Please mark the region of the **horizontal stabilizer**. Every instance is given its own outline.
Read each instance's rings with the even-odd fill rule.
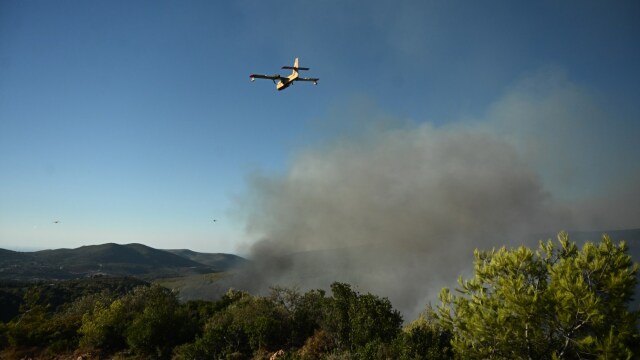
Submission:
[[[283,66],[282,69],[290,69],[299,71],[300,70],[310,70],[310,68],[306,67],[297,67],[287,66]]]

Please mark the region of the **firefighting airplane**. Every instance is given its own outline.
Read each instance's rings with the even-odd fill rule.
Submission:
[[[291,69],[292,71],[291,75],[285,77],[278,74],[273,75],[251,74],[250,77],[251,81],[255,81],[256,78],[263,79],[271,79],[276,85],[277,91],[283,90],[290,86],[296,81],[311,81],[316,86],[320,78],[307,78],[299,77],[298,71],[303,70],[309,70],[309,68],[303,67],[299,67],[298,64],[299,63],[298,58],[295,58],[294,65],[292,66],[283,66],[282,69]]]

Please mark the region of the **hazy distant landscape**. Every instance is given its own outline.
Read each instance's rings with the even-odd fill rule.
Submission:
[[[113,276],[117,277],[128,276],[149,280],[166,277],[177,277],[226,271],[243,264],[246,260],[238,256],[230,254],[219,254],[199,253],[188,250],[159,250],[140,244],[128,244],[124,245],[109,243],[108,244],[85,246],[74,249],[57,249],[28,252],[18,252],[4,249],[0,249],[0,280],[37,281],[76,279],[99,276]]]
[[[182,300],[204,299],[216,300],[231,288],[248,291],[256,295],[268,293],[271,286],[286,286],[303,289],[326,289],[334,280],[350,283],[368,291],[380,292],[391,299],[395,306],[411,317],[416,316],[413,306],[423,307],[426,301],[433,301],[440,287],[428,288],[407,292],[402,289],[412,288],[411,284],[423,275],[403,271],[400,276],[398,272],[404,265],[395,263],[400,259],[410,262],[419,257],[429,259],[429,253],[411,253],[381,244],[376,244],[283,254],[265,259],[249,260],[233,254],[215,253],[201,253],[186,249],[161,250],[138,244],[108,244],[85,246],[73,249],[56,249],[31,252],[22,252],[0,249],[0,281],[36,282],[81,279],[96,277],[133,277],[144,281],[155,282],[178,292]],[[634,261],[640,262],[640,229],[602,231],[575,231],[570,233],[572,240],[581,245],[587,241],[597,242],[605,232],[615,241],[624,240]],[[447,276],[441,275],[439,286],[451,286],[459,274],[452,273]],[[532,237],[529,245],[536,246],[538,240],[554,239],[556,234],[540,234]],[[473,249],[469,248],[466,254],[459,255],[470,263]],[[633,304],[640,304],[640,300],[637,296]],[[430,291],[430,298],[426,297],[425,290]],[[405,279],[398,282],[392,279]]]
[[[620,357],[640,350],[635,338],[638,333],[638,284],[635,279],[640,252],[640,229],[608,231],[611,242],[600,231],[577,232],[570,238],[564,233],[528,257],[524,248],[484,252],[487,261],[476,264],[476,280],[485,282],[481,291],[465,282],[454,287],[462,294],[456,301],[449,295],[449,283],[440,292],[440,301],[424,300],[421,292],[403,291],[413,284],[420,288],[422,277],[397,276],[394,261],[403,256],[421,257],[378,245],[292,253],[270,258],[269,262],[253,261],[229,254],[195,252],[187,249],[159,250],[140,244],[107,244],[29,252],[0,249],[0,357],[11,359],[35,358],[44,359],[98,359],[114,356],[118,358],[200,359],[215,358],[264,359],[282,353],[294,359],[330,359],[333,354],[356,359],[451,359],[471,353],[492,355],[476,345],[484,330],[492,333],[506,325],[499,316],[481,320],[463,312],[467,302],[514,317],[510,324],[512,335],[533,314],[539,311],[530,335],[515,341],[534,342],[523,354],[569,354],[582,356],[596,351]],[[395,280],[400,299],[414,298],[411,302],[398,302],[362,288],[392,289]],[[599,345],[610,324],[620,329],[611,349],[600,350]],[[513,338],[492,341],[503,355],[514,352]],[[412,302],[422,302],[423,310],[418,315],[409,312]],[[563,335],[581,339],[571,346],[562,345]],[[584,312],[603,315],[607,319],[603,325]],[[543,311],[551,306],[562,315],[548,317]],[[526,294],[509,295],[518,288],[526,285]],[[555,278],[569,264],[568,272],[560,279]],[[529,277],[531,282],[505,286],[510,282],[518,283]],[[482,321],[469,332],[467,324]],[[482,277],[492,273],[503,280]],[[281,265],[280,271],[264,268]],[[626,248],[615,245],[625,239]],[[566,327],[573,329],[568,336],[564,332]],[[527,318],[518,318],[523,310]],[[575,323],[572,317],[584,318]],[[552,236],[540,235],[541,240]]]

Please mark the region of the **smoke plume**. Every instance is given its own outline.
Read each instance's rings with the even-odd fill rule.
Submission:
[[[628,153],[621,155],[609,150],[590,151],[586,146],[598,136],[594,133],[608,118],[595,105],[591,96],[556,73],[525,80],[493,105],[484,118],[437,126],[427,122],[370,129],[303,150],[293,159],[288,170],[282,175],[254,174],[245,205],[249,235],[256,240],[249,249],[255,267],[234,277],[235,285],[254,291],[262,291],[272,285],[297,286],[301,288],[326,288],[333,280],[352,283],[357,289],[385,296],[410,319],[438,294],[440,287],[453,285],[456,278],[471,269],[473,249],[536,244],[535,234],[551,233],[584,225],[585,214],[575,210],[576,203],[591,204],[585,208],[598,213],[598,196],[603,194],[605,174],[594,174],[595,178],[581,179],[603,166],[610,170],[619,168],[609,163],[616,156],[629,161]],[[626,226],[637,226],[638,208],[627,210],[633,213]],[[637,185],[629,184],[636,199],[639,193]],[[603,217],[598,226],[607,225]]]

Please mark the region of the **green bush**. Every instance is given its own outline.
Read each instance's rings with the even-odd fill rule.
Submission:
[[[567,233],[559,233],[557,245],[550,241],[540,244],[538,251],[522,247],[510,250],[504,248],[487,252],[475,251],[475,276],[470,280],[460,280],[459,296],[443,288],[439,313],[443,325],[452,333],[452,346],[459,356],[467,358],[610,358],[623,359],[638,356],[639,333],[638,328],[639,313],[628,308],[633,296],[638,265],[633,263],[624,242],[616,245],[605,234],[599,244],[587,243],[580,250],[568,237]]]

